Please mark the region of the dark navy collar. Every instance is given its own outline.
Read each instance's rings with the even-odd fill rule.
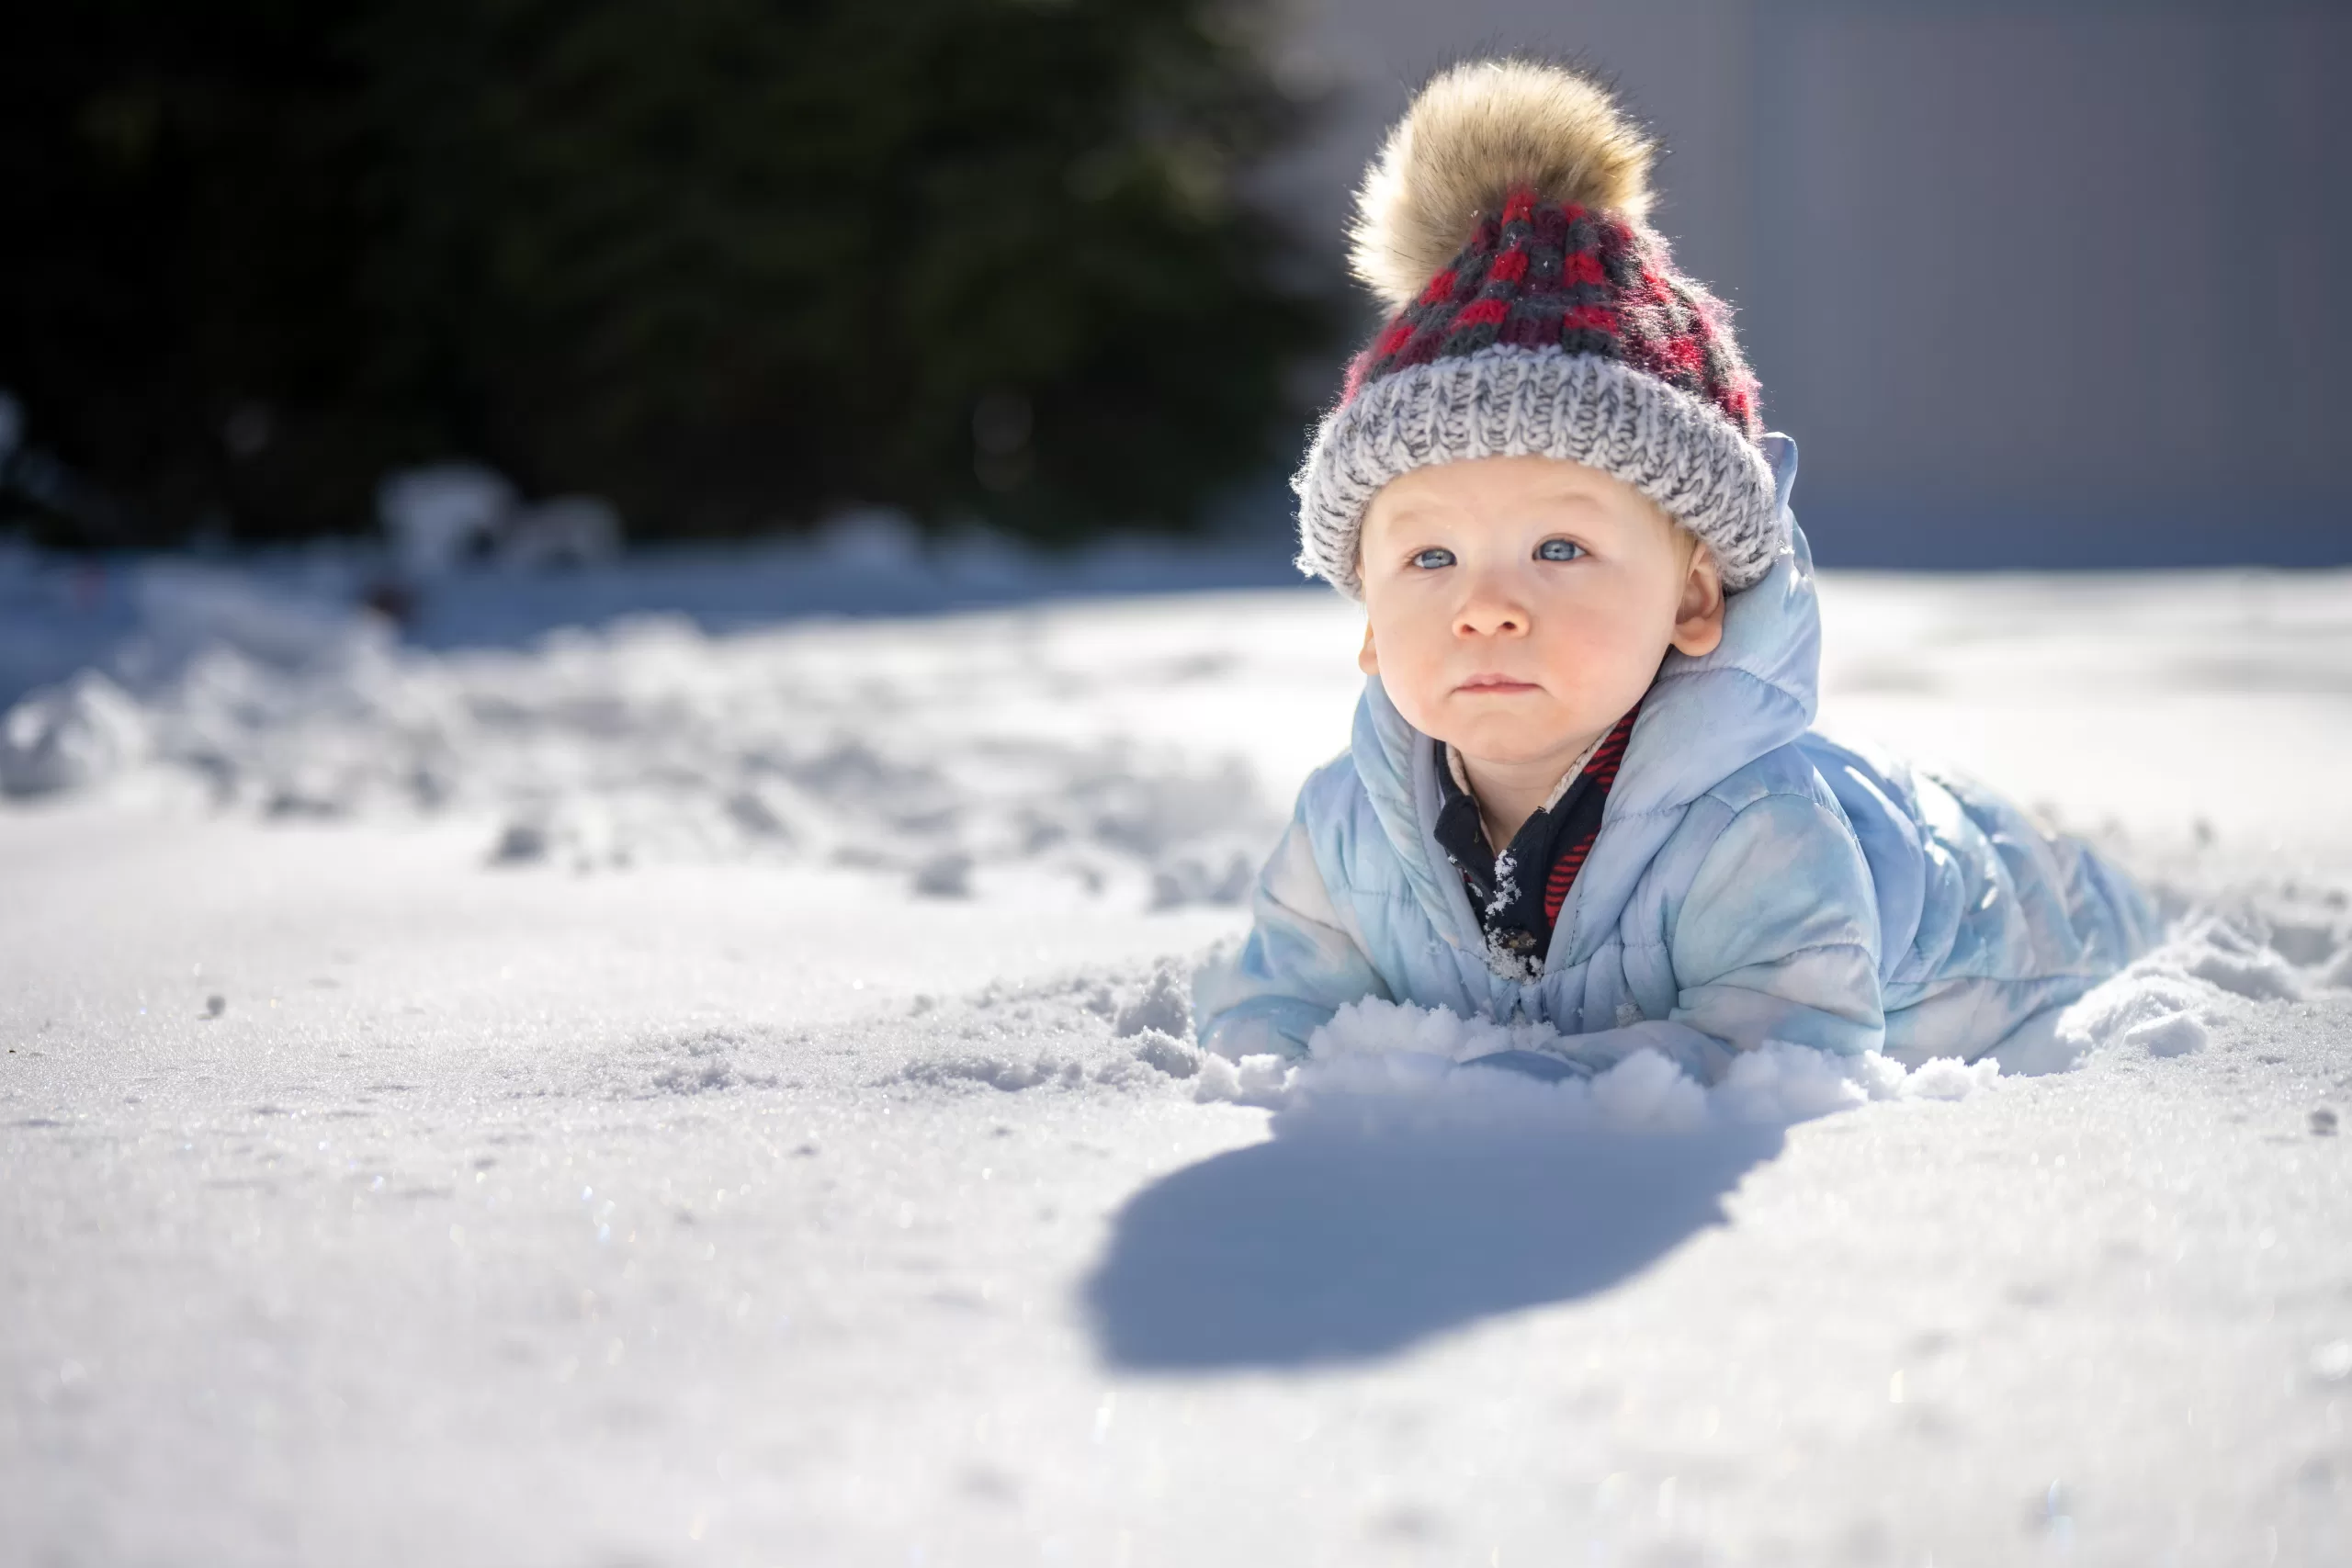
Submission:
[[[1506,851],[1498,856],[1489,844],[1476,799],[1455,776],[1449,748],[1442,743],[1430,750],[1441,802],[1432,834],[1461,878],[1494,956],[1532,973],[1539,971],[1566,892],[1595,837],[1638,709],[1638,705],[1590,752],[1564,788],[1518,829]]]

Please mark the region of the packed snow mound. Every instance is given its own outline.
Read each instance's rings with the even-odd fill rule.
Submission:
[[[1218,1065],[1191,1041],[1190,960],[1161,958],[1141,976],[1123,968],[1087,969],[1030,983],[992,984],[967,997],[945,1000],[920,994],[902,1021],[876,1021],[866,1029],[890,1035],[909,1057],[894,1082],[956,1093],[981,1088],[1009,1093],[1036,1089],[1081,1094],[1148,1092],[1192,1098],[1204,1064]]]
[[[1515,1052],[1544,1060],[1566,1042],[1546,1025],[1462,1018],[1449,1010],[1369,998],[1344,1006],[1310,1038],[1308,1057],[1295,1064],[1272,1056],[1203,1060],[1196,1097],[1264,1105],[1278,1111],[1277,1131],[1304,1132],[1329,1126],[1381,1130],[1445,1126],[1685,1133],[1717,1124],[1787,1124],[1880,1100],[1957,1100],[1998,1083],[1999,1064],[1938,1059],[1910,1070],[1884,1056],[1841,1058],[1777,1040],[1738,1055],[1721,1082],[1704,1087],[1659,1052],[1642,1048],[1595,1077],[1546,1078],[1488,1064]]]
[[[2162,1058],[2203,1051],[2218,1020],[2321,998],[2332,992],[2352,991],[2352,927],[2338,892],[2305,903],[2290,893],[2256,899],[2241,895],[2225,908],[2200,910],[2177,922],[2165,942],[2064,1011],[2048,1041],[2011,1054],[2011,1065],[2030,1071],[2065,1070],[2100,1048],[2117,1045]]]
[[[1881,1056],[1847,1060],[1778,1041],[1739,1057],[1723,1082],[1703,1089],[1657,1052],[1643,1050],[1593,1078],[1550,1081],[1477,1062],[1498,1052],[1556,1048],[1561,1037],[1542,1024],[1508,1025],[1372,998],[1346,1006],[1317,1034],[1304,1061],[1270,1055],[1229,1060],[1194,1045],[1184,983],[1195,960],[1161,958],[1148,971],[1086,970],[1022,985],[992,985],[960,999],[918,996],[903,1018],[871,1021],[860,1032],[895,1045],[906,1060],[888,1083],[937,1093],[1152,1094],[1274,1111],[1277,1134],[1334,1128],[1375,1132],[1448,1128],[1684,1133],[1721,1124],[1781,1125],[1880,1100],[1959,1100],[2000,1081],[1997,1064],[1931,1061],[1912,1071]],[[780,1036],[762,1056],[729,1063],[734,1082],[776,1074],[820,1037]]]

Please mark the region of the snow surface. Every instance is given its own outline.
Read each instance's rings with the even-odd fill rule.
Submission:
[[[1297,778],[1345,740],[1356,626],[1344,604],[1297,592],[1116,600],[717,633],[676,616],[425,653],[257,578],[160,570],[92,673],[28,696],[0,725],[0,1561],[37,1563],[2341,1563],[2352,1548],[2352,604],[2345,575],[1828,581],[1827,721],[1966,764],[2103,840],[2162,888],[2173,937],[2007,1064],[1844,1066],[1772,1048],[1710,1091],[1641,1056],[1585,1085],[1464,1064],[1509,1031],[1374,1003],[1343,1013],[1303,1066],[1203,1057],[1186,1036],[1189,965],[1246,926],[1237,874],[1267,844]]]

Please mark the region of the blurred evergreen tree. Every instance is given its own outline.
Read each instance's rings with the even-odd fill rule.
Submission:
[[[1035,538],[1068,539],[1111,525],[1185,525],[1222,486],[1266,468],[1297,437],[1284,371],[1328,335],[1327,306],[1301,288],[1286,238],[1236,197],[1236,184],[1299,119],[1225,6],[1187,0],[357,0],[326,7],[276,0],[90,0],[23,17],[0,61],[0,182],[18,220],[0,257],[0,382],[24,400],[35,436],[113,499],[68,510],[82,535],[167,539],[212,516],[251,537],[361,527],[386,467],[457,455],[489,460],[532,491],[592,491],[616,500],[638,534],[732,533],[810,518],[844,502],[899,504],[933,522],[971,514]]]

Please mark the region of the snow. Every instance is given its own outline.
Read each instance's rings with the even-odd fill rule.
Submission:
[[[1793,1122],[1879,1100],[1915,1098],[1956,1100],[1999,1081],[1999,1061],[1930,1060],[1911,1072],[1883,1057],[1839,1059],[1775,1040],[1738,1058],[1720,1084],[1701,1086],[1659,1051],[1640,1048],[1592,1077],[1569,1076],[1557,1057],[1560,1038],[1546,1025],[1460,1018],[1449,1010],[1368,998],[1346,1006],[1310,1039],[1307,1059],[1295,1064],[1272,1055],[1203,1062],[1195,1099],[1266,1106],[1278,1111],[1272,1125],[1276,1134],[1332,1125],[1355,1134],[1388,1128],[1448,1126],[1476,1134],[1510,1126],[1570,1135],[1591,1132],[1690,1132],[1712,1125]]]
[[[612,579],[535,584],[491,646],[403,645],[270,571],[151,568],[100,648],[6,716],[0,872],[0,1506],[11,1561],[33,1562],[735,1563],[2342,1562],[2352,1542],[2352,581],[2337,576],[1828,580],[1827,720],[1963,763],[2101,840],[2160,887],[2169,940],[2000,1063],[1842,1064],[1773,1046],[1704,1090],[1648,1055],[1583,1084],[1467,1064],[1511,1031],[1374,1002],[1347,1010],[1303,1064],[1205,1057],[1188,1040],[1189,966],[1247,926],[1232,866],[1262,852],[1300,776],[1345,741],[1356,625],[1337,601],[1295,591],[1045,602],[905,618],[736,626],[707,612],[601,620]]]
[[[538,571],[556,567],[609,566],[618,558],[624,527],[616,509],[601,498],[571,494],[525,504],[503,475],[476,464],[453,461],[389,474],[378,486],[377,510],[392,564],[406,583],[431,585],[469,564],[493,559],[506,566]]]
[[[389,474],[378,486],[377,509],[395,561],[413,578],[434,578],[447,573],[471,556],[485,554],[519,500],[511,483],[497,472],[477,464],[451,462]]]

